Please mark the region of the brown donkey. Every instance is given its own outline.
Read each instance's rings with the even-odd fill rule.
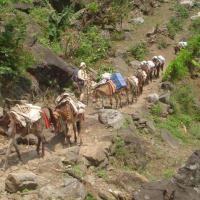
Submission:
[[[82,143],[81,124],[84,119],[84,113],[77,114],[72,106],[69,102],[65,102],[55,107],[54,112],[50,107],[49,109],[51,121],[53,125],[55,130],[53,130],[57,133],[61,131],[61,128],[62,120],[65,124],[65,133],[64,131],[65,137],[65,143],[67,143],[67,140],[71,145],[71,141],[70,139],[72,130],[73,128],[74,136],[74,140],[76,144],[77,142],[77,138],[79,138],[80,142],[81,145]]]
[[[45,123],[43,119],[42,112],[39,120],[33,123],[31,123],[31,125],[27,123],[27,126],[25,127],[22,126],[16,119],[14,114],[9,112],[5,112],[4,110],[4,115],[0,120],[0,124],[2,124],[5,128],[6,126],[8,130],[6,133],[10,138],[8,144],[7,150],[6,152],[4,165],[4,169],[6,169],[8,164],[8,157],[10,153],[12,145],[13,145],[15,149],[19,159],[22,161],[21,156],[16,140],[16,135],[18,134],[22,136],[23,137],[29,134],[33,134],[38,138],[38,142],[36,150],[38,155],[39,155],[40,151],[40,146],[42,143],[42,158],[44,155],[44,148],[45,138],[43,132],[43,128],[44,130]]]
[[[118,108],[119,101],[120,103],[120,107],[122,107],[122,102],[121,95],[124,91],[126,93],[127,97],[127,104],[129,100],[128,99],[128,94],[127,87],[124,87],[117,91],[118,92],[113,91],[113,89],[111,85],[108,80],[108,82],[105,83],[97,86],[93,91],[92,93],[93,99],[94,104],[97,100],[97,99],[101,97],[102,99],[102,107],[104,107],[104,99],[105,97],[109,97],[110,101],[111,108],[113,104],[112,97],[114,97],[116,102],[116,108]]]

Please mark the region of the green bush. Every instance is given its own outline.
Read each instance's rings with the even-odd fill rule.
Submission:
[[[178,55],[168,66],[165,72],[163,79],[166,80],[174,81],[183,79],[189,72],[188,68],[191,64],[192,66],[192,61],[196,58],[200,57],[200,34],[198,35],[189,41],[188,46],[187,48],[181,51]]]
[[[89,193],[86,197],[86,199],[84,200],[96,200],[96,198],[94,198],[92,194]]]
[[[82,33],[79,40],[79,47],[75,52],[76,62],[79,63],[82,61],[83,61],[91,65],[98,61],[100,59],[104,58],[107,54],[110,45],[109,41],[102,36],[99,30],[96,26],[94,26],[88,28],[85,33]]]
[[[164,40],[160,40],[159,42],[158,40],[158,49],[165,49],[170,45],[168,44],[164,41]]]
[[[87,7],[88,10],[93,13],[97,13],[99,10],[99,6],[96,2],[92,2],[88,4]]]
[[[31,54],[24,48],[23,44],[25,39],[26,31],[26,23],[23,18],[22,16],[16,14],[14,18],[6,22],[5,27],[5,31],[1,33],[0,38],[0,47],[1,45],[0,52],[1,57],[0,62],[0,71],[1,81],[8,79],[6,80],[12,79],[18,77],[23,74],[28,67],[33,63],[33,58]]]
[[[191,126],[189,130],[189,131],[196,139],[200,140],[200,123],[198,122],[194,122]]]
[[[141,61],[142,60],[143,60],[147,53],[147,48],[146,43],[142,42],[139,43],[134,46],[129,50],[134,57],[136,59]]]
[[[162,111],[159,103],[155,104],[150,108],[150,113],[155,116],[159,116],[158,117],[160,116]]]
[[[173,39],[174,39],[175,36],[177,32],[180,32],[178,31],[182,30],[182,20],[180,18],[173,16],[172,18],[171,16],[169,23],[168,21],[167,27],[169,35],[170,38]]]
[[[115,70],[114,66],[110,65],[101,65],[98,70],[97,77],[97,79],[95,80],[100,81],[102,79],[101,76],[103,73],[108,72],[106,73],[111,73],[111,74],[117,71]]]
[[[175,173],[174,169],[165,169],[163,173],[163,177],[167,180],[171,178],[172,178]]]
[[[174,9],[177,14],[178,17],[185,19],[189,17],[189,12],[187,8],[179,3],[177,3],[176,5],[175,3]]]
[[[200,17],[196,18],[198,19],[193,20],[192,25],[191,23],[191,28],[194,33],[199,34],[200,34],[200,27],[199,29],[200,25]]]

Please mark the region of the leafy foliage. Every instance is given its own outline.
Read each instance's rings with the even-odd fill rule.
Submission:
[[[171,17],[167,25],[167,27],[169,35],[170,38],[173,39],[175,38],[176,33],[182,30],[182,20],[179,18],[175,16],[174,16],[172,17]]]
[[[200,106],[197,104],[194,93],[192,92],[192,88],[191,86],[186,84],[184,86],[183,84],[179,84],[177,88],[173,92],[170,99],[170,103],[174,111],[174,114],[170,116],[165,120],[155,120],[156,123],[159,128],[164,128],[170,131],[171,134],[176,138],[180,139],[184,142],[188,142],[191,137],[189,134],[185,134],[182,129],[184,125],[189,130],[192,136],[196,138],[200,138],[198,132],[199,127],[200,115]],[[151,111],[151,114],[157,119],[159,112],[159,108],[156,104]],[[198,125],[194,127],[194,123]]]
[[[101,65],[98,70],[97,79],[95,80],[100,81],[102,79],[101,75],[106,72],[108,73],[112,73],[111,74],[115,72],[116,71],[114,67],[115,66],[109,65]]]
[[[75,52],[76,62],[79,63],[84,60],[84,62],[88,63],[89,65],[93,64],[100,59],[105,57],[110,46],[109,41],[103,37],[100,33],[99,29],[95,26],[88,28],[85,33],[82,33],[80,38],[79,39],[79,47]]]
[[[179,4],[181,3],[176,3],[178,4],[175,4],[174,9],[178,17],[182,18],[186,18],[185,19],[189,17],[189,13],[187,8],[183,5]]]
[[[8,20],[5,25],[5,29],[0,36],[0,47],[1,45],[0,52],[0,71],[1,81],[5,81],[8,79],[13,78],[11,79],[18,77],[23,74],[24,71],[32,64],[33,60],[32,56],[26,50],[23,45],[24,39],[25,39],[26,29],[26,24],[24,21],[22,16],[16,14],[15,18]]]
[[[167,68],[163,78],[165,80],[175,81],[176,80],[180,80],[188,74],[188,68],[191,64],[192,66],[192,60],[200,56],[200,45],[199,47],[200,39],[200,35],[197,35],[197,36],[190,40],[189,43],[188,48],[185,49],[180,52],[176,58],[176,59],[171,62]]]
[[[200,27],[199,29],[200,25],[200,17],[199,17],[193,21],[191,27],[192,31],[197,34],[200,34]]]
[[[131,53],[135,58],[136,59],[141,61],[142,60],[143,60],[147,53],[147,47],[145,43],[143,42],[141,42],[139,43],[134,46],[129,50]]]

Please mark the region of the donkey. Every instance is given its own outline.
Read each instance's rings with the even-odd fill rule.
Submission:
[[[57,133],[61,131],[61,126],[62,120],[65,124],[65,133],[64,131],[65,137],[65,143],[69,142],[70,146],[72,144],[71,139],[70,139],[72,135],[71,134],[72,129],[73,129],[74,135],[74,142],[77,143],[77,138],[79,138],[80,144],[80,145],[83,143],[82,140],[81,126],[82,122],[84,119],[84,113],[77,114],[72,106],[69,102],[65,102],[55,107],[54,111],[50,108],[49,107],[50,117],[51,121],[54,127],[54,131]],[[77,133],[78,131],[78,135]]]
[[[132,96],[131,99],[131,103],[133,103],[135,97],[137,103],[137,98],[139,95],[139,79],[135,76],[130,76],[132,77],[128,77],[126,81],[127,85],[127,89],[128,101],[129,103],[129,94],[130,92]]]
[[[11,149],[12,145],[13,145],[16,151],[18,157],[21,162],[22,160],[21,156],[16,140],[16,136],[17,134],[23,137],[29,134],[34,134],[38,139],[38,141],[36,149],[38,155],[40,155],[40,147],[42,143],[42,153],[41,155],[43,158],[45,153],[44,148],[45,138],[43,132],[45,125],[42,112],[40,119],[35,122],[31,123],[31,126],[28,122],[26,127],[24,127],[17,121],[15,116],[12,112],[6,111],[4,111],[4,115],[0,120],[1,123],[5,128],[6,126],[8,131],[6,133],[10,138],[8,143],[7,152],[6,150],[5,160],[3,168],[6,169],[8,164],[8,157],[10,154]]]
[[[109,97],[110,101],[111,108],[113,105],[112,97],[114,97],[116,102],[116,108],[118,108],[119,101],[120,103],[120,107],[122,107],[122,102],[121,95],[124,91],[126,93],[127,99],[127,104],[129,101],[128,96],[128,92],[127,87],[124,87],[119,90],[115,92],[113,91],[112,87],[109,82],[106,82],[106,83],[96,86],[93,90],[92,94],[93,98],[93,100],[94,104],[97,100],[97,99],[101,97],[102,99],[102,107],[104,107],[104,97]]]

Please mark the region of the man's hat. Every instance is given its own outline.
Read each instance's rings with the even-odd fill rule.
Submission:
[[[80,65],[80,67],[86,67],[86,66],[85,62],[81,62]]]

